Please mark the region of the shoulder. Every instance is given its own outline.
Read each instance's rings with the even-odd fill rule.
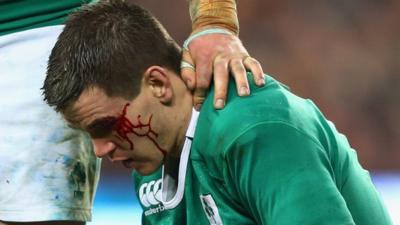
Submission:
[[[237,96],[233,81],[230,84],[227,105],[223,110],[214,110],[212,103],[213,94],[212,90],[207,98],[199,117],[195,138],[201,140],[202,145],[205,144],[211,148],[216,149],[226,148],[232,141],[253,127],[259,124],[281,123],[310,134],[314,131],[316,126],[324,120],[323,116],[311,101],[297,96],[292,93],[283,85],[269,76],[265,76],[266,84],[264,87],[256,87],[252,82],[251,74],[249,74],[249,79],[251,90],[251,95],[247,97],[241,97]]]
[[[209,94],[199,116],[192,148],[191,159],[196,160],[202,160],[211,171],[214,171],[214,176],[221,177],[228,158],[232,157],[238,154],[247,154],[255,157],[259,154],[264,154],[268,156],[272,150],[277,151],[297,151],[291,153],[293,156],[298,153],[301,154],[302,148],[295,148],[295,146],[304,145],[314,145],[316,151],[323,149],[323,144],[327,138],[325,134],[326,127],[326,120],[311,101],[297,96],[292,93],[283,85],[271,77],[265,75],[266,83],[264,87],[257,87],[251,83],[251,95],[244,98],[237,96],[233,82],[230,83],[227,106],[222,110],[214,110],[212,103],[213,91]],[[287,146],[280,146],[286,142]],[[247,79],[251,82],[252,76]]]

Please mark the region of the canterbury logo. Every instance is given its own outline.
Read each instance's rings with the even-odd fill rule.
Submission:
[[[162,179],[158,179],[160,180],[154,180],[147,183],[145,183],[140,186],[139,192],[139,196],[141,204],[145,207],[149,207],[153,205],[156,205],[160,204],[162,190]]]

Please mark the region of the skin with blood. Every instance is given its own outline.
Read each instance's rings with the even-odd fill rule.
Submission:
[[[139,137],[145,137],[149,139],[157,148],[163,155],[165,158],[166,154],[166,150],[161,147],[156,140],[158,133],[153,130],[151,126],[152,114],[149,118],[148,123],[143,123],[141,120],[141,115],[138,115],[136,124],[132,123],[126,116],[127,112],[127,109],[130,104],[128,102],[124,107],[122,113],[118,119],[115,125],[114,129],[118,135],[117,137],[128,142],[130,145],[130,149],[134,151],[134,145],[132,141],[128,138],[128,134],[132,133]]]

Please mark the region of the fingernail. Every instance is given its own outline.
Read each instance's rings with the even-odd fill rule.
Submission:
[[[223,99],[217,99],[215,103],[215,107],[218,109],[222,109],[224,107],[225,103]]]
[[[239,95],[241,96],[245,96],[250,94],[248,88],[246,87],[241,87],[239,91]]]
[[[264,86],[265,84],[265,80],[263,79],[259,79],[258,82],[259,86]]]
[[[202,104],[196,104],[194,107],[196,111],[200,111]]]

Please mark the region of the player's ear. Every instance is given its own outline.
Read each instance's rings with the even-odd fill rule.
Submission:
[[[153,96],[159,99],[160,102],[164,104],[169,104],[172,102],[173,96],[173,91],[171,83],[171,81],[168,76],[168,71],[162,67],[158,66],[149,66],[151,67],[147,68],[144,74],[144,80],[146,84],[150,89]]]

